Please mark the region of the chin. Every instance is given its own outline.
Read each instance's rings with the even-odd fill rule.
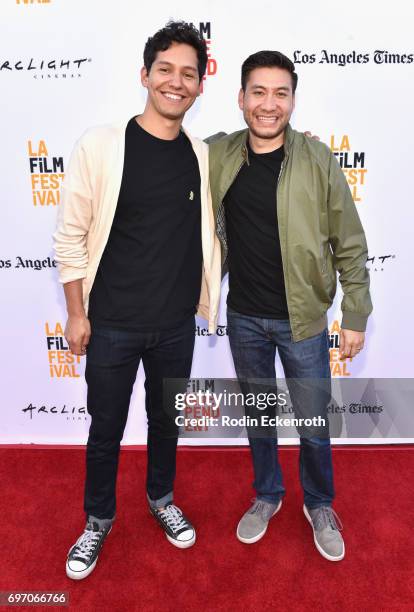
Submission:
[[[257,137],[265,139],[273,139],[280,135],[280,134],[283,130],[262,127],[262,126],[258,127],[254,126],[255,127],[249,126],[250,129],[253,134]]]
[[[161,115],[165,118],[170,120],[174,120],[181,119],[185,116],[185,111],[178,111],[178,110],[174,112],[170,110],[161,110]]]

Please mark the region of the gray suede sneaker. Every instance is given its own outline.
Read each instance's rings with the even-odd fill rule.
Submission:
[[[280,509],[282,504],[282,499],[276,505],[265,501],[256,499],[250,509],[244,514],[237,527],[237,537],[242,543],[251,544],[256,542],[262,538],[266,532],[270,518],[276,514]]]
[[[342,525],[338,516],[330,506],[323,506],[312,509],[308,509],[304,504],[303,510],[306,517],[310,523],[313,529],[315,546],[323,557],[331,561],[339,561],[343,559],[345,554],[345,545],[340,530],[342,530]]]

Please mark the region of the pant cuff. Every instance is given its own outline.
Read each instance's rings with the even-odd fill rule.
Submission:
[[[327,501],[325,502],[315,501],[317,502],[312,502],[308,503],[304,502],[305,505],[307,509],[315,509],[319,507],[330,507],[332,506],[332,502]]]
[[[161,499],[153,500],[151,499],[147,493],[147,496],[148,502],[151,508],[160,508],[164,507],[169,503],[173,501],[173,493],[172,491],[160,498]]]
[[[273,505],[277,506],[281,500],[283,496],[280,495],[276,497],[274,497],[267,495],[263,495],[257,494],[256,497],[257,500],[266,502]]]
[[[87,514],[87,520],[90,521],[96,522],[99,526],[101,528],[106,528],[110,526],[114,521],[115,520],[115,516],[111,519],[104,519],[96,517],[93,515],[89,514],[88,516]]]

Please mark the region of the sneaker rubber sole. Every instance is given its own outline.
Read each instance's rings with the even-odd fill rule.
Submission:
[[[85,578],[92,573],[96,566],[99,556],[100,552],[93,563],[86,569],[81,571],[77,571],[71,570],[68,564],[68,559],[66,562],[66,574],[70,579],[77,580],[81,580]],[[112,529],[112,525],[106,534],[105,539],[107,537]]]
[[[184,541],[180,541],[176,540],[164,532],[168,541],[175,546],[182,549],[188,548],[194,545],[196,540],[196,535],[194,531],[194,535],[190,540]]]
[[[245,544],[251,544],[255,543],[261,539],[265,534],[267,530],[268,526],[268,522],[266,525],[264,529],[257,535],[252,538],[247,539],[239,535],[239,527],[242,520],[241,518],[237,527],[236,535],[239,541]],[[279,511],[282,505],[282,500],[280,500],[278,505],[273,513],[271,518],[276,515]]]
[[[340,561],[344,558],[345,554],[345,546],[343,543],[343,550],[342,554],[338,556],[334,556],[330,555],[325,551],[323,549],[317,541],[316,536],[311,517],[305,505],[303,507],[303,511],[312,528],[314,537],[314,542],[317,549],[322,556],[326,559],[333,562]]]

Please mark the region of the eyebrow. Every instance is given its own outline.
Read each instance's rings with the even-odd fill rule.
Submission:
[[[174,65],[172,63],[164,60],[158,60],[154,63],[162,64],[170,66]],[[191,66],[183,66],[182,68],[186,70],[191,70],[195,72],[197,72],[197,70],[195,67]]]
[[[278,91],[290,91],[290,88],[287,86],[279,86],[281,87],[272,88]],[[266,89],[266,87],[262,85],[258,84],[254,84],[250,87],[253,89]]]

